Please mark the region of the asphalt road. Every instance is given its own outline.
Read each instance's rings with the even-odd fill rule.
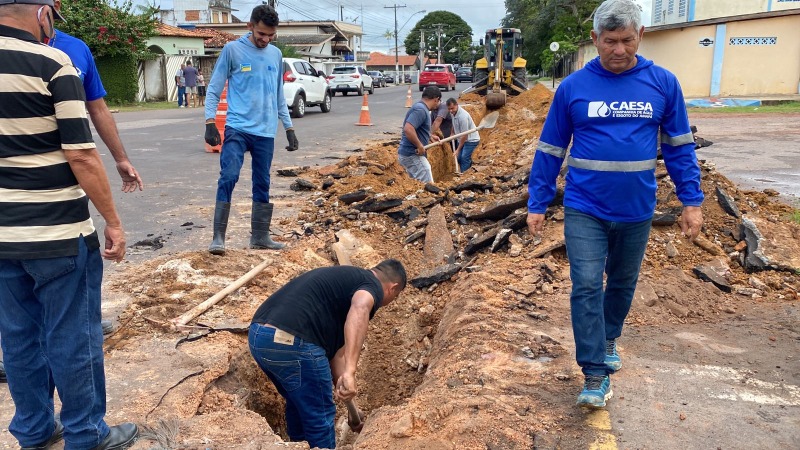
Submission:
[[[126,230],[128,245],[160,235],[164,238],[164,248],[157,252],[190,250],[197,246],[198,231],[210,240],[210,226],[219,169],[219,154],[205,153],[204,148],[203,109],[179,108],[169,110],[130,112],[115,114],[120,134],[130,158],[145,182],[145,191],[128,194],[119,191],[120,183],[109,152],[95,134],[95,138],[108,170],[114,196]],[[291,166],[325,166],[359,151],[365,141],[388,138],[388,134],[398,136],[406,110],[405,106],[409,85],[402,85],[376,89],[373,95],[367,97],[372,126],[356,126],[360,116],[363,98],[353,94],[346,96],[339,94],[333,98],[331,113],[322,113],[318,107],[308,108],[305,117],[293,120],[300,146],[297,152],[284,151],[287,141],[280,125],[273,163],[271,197],[278,206],[275,214],[286,215],[290,194],[288,186],[294,179],[275,176],[275,169]],[[234,194],[232,214],[249,215],[251,176],[248,154]],[[128,256],[133,261],[154,256],[153,252],[142,252],[132,248]],[[246,245],[245,233],[230,233],[233,246]],[[412,85],[412,100],[417,101],[421,97],[416,85]],[[457,96],[458,92],[446,92],[444,97]],[[469,84],[461,83],[458,90],[466,89]],[[97,221],[103,223],[98,214]]]

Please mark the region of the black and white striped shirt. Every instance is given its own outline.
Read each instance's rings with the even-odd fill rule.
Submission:
[[[77,255],[80,236],[84,236],[90,249],[99,248],[99,241],[89,212],[87,196],[81,188],[65,157],[65,152],[95,149],[86,114],[84,90],[70,59],[60,51],[41,44],[29,32],[0,25],[0,134],[0,259],[23,259],[46,258]]]

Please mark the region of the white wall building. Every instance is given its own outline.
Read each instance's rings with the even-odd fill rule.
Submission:
[[[160,10],[160,16],[161,22],[174,26],[194,24],[225,24],[232,23],[236,20],[233,14],[234,9],[231,8],[231,0],[173,0],[173,9],[164,9]]]
[[[800,0],[652,0],[652,26],[656,26],[728,17],[800,8]]]

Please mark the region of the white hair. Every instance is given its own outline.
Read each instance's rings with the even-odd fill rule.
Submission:
[[[595,34],[599,36],[602,31],[611,31],[625,29],[632,26],[638,32],[641,26],[641,9],[633,0],[605,0],[597,9],[594,14],[593,27]]]

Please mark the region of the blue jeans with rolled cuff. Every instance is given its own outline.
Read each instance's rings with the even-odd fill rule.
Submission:
[[[618,338],[621,334],[624,321],[631,307],[641,265],[645,252],[651,227],[651,219],[633,223],[607,221],[588,215],[569,207],[565,207],[564,231],[572,285],[570,301],[573,332],[575,341],[577,362],[585,375],[606,375],[612,373],[605,363],[605,341]],[[605,288],[603,281],[605,273],[606,277]]]
[[[252,162],[252,198],[254,202],[269,203],[270,173],[274,150],[274,138],[258,136],[242,132],[230,127],[226,126],[220,157],[220,173],[216,195],[216,201],[223,202],[231,202],[232,194],[235,186],[239,179],[240,172],[243,165],[245,151],[250,151]]]
[[[250,326],[248,340],[251,353],[257,363],[269,378],[286,401],[286,411],[287,433],[292,441],[307,441],[311,448],[317,447],[328,449],[335,449],[335,419],[336,409],[333,397],[333,384],[330,365],[325,352],[321,347],[295,336],[292,344],[275,342],[275,328],[254,323]]]
[[[84,240],[80,238],[77,256],[36,259],[0,259],[0,336],[9,390],[16,409],[8,429],[22,447],[37,445],[49,439],[54,429],[54,390],[58,389],[62,407],[60,415],[64,428],[65,448],[69,450],[89,449],[95,447],[110,431],[104,420],[106,409],[106,397],[101,324],[101,287],[103,267],[99,249],[89,250]]]
[[[471,157],[474,151],[480,142],[481,141],[467,141],[462,148],[458,155],[457,159],[459,166],[459,170],[463,173],[471,167],[472,163],[472,159]]]

